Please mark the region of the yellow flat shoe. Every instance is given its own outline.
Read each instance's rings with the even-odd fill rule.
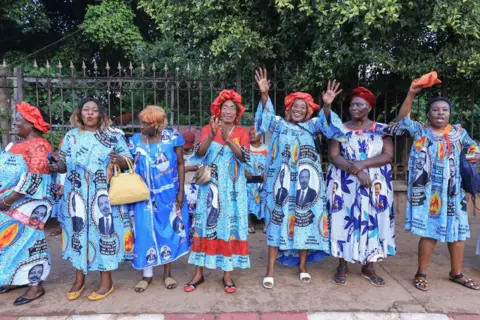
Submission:
[[[88,296],[88,300],[92,301],[96,301],[101,300],[105,298],[109,295],[114,291],[114,286],[112,286],[112,288],[106,293],[102,295],[95,293],[97,292],[93,292]]]
[[[85,286],[84,284],[83,286],[79,291],[73,292],[69,292],[67,295],[67,299],[71,301],[78,299],[82,294],[84,290]]]

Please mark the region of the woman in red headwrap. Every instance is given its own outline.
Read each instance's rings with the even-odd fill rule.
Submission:
[[[245,110],[242,104],[242,97],[233,90],[223,90],[211,105],[212,116],[209,124],[202,129],[200,136],[200,143],[196,145],[195,152],[197,157],[203,157],[203,164],[211,167],[211,178],[199,187],[198,198],[194,222],[194,233],[189,262],[197,266],[194,276],[184,288],[185,292],[192,292],[204,281],[203,268],[221,268],[224,272],[223,282],[225,292],[232,293],[237,290],[231,275],[232,270],[236,268],[250,268],[248,245],[248,219],[245,169],[246,163],[249,159],[249,134],[247,130],[237,125]]]
[[[49,142],[40,136],[51,128],[44,120],[39,109],[25,102],[16,105],[17,112],[13,124],[13,131],[22,140],[0,154],[0,280],[0,295],[19,288],[28,287],[26,293],[15,300],[14,305],[24,305],[43,296],[45,292],[41,284],[47,277],[50,271],[50,258],[45,237],[44,226],[52,210],[53,200],[51,196],[52,179],[48,165],[48,154],[52,152],[52,148]]]
[[[339,259],[337,271],[333,278],[334,284],[343,285],[347,282],[348,262],[353,263],[358,262],[363,265],[361,274],[375,286],[380,287],[385,285],[385,281],[375,273],[374,263],[382,260],[389,256],[395,255],[395,233],[391,162],[393,158],[393,144],[391,138],[384,134],[384,124],[373,121],[367,117],[376,104],[376,96],[366,88],[358,87],[352,93],[349,110],[351,119],[344,124],[347,137],[346,141],[341,142],[329,140],[329,157],[331,164],[328,169],[327,180],[327,209],[329,213],[331,254]]]
[[[325,258],[329,253],[329,235],[327,213],[325,209],[324,196],[325,189],[317,134],[323,132],[328,138],[337,139],[345,138],[342,131],[343,126],[337,115],[331,111],[330,106],[334,99],[341,91],[338,83],[329,81],[327,90],[323,95],[324,107],[316,118],[312,118],[314,111],[319,110],[320,106],[314,103],[312,96],[307,93],[298,92],[290,94],[285,100],[286,111],[285,119],[275,116],[274,109],[268,94],[269,86],[266,69],[256,71],[256,80],[262,96],[256,115],[256,123],[257,131],[262,133],[268,131],[272,132],[272,137],[267,158],[266,179],[264,185],[265,198],[263,200],[267,224],[267,240],[269,248],[267,272],[262,285],[268,289],[274,288],[274,269],[277,258],[282,263],[298,267],[300,280],[304,283],[310,282],[311,276],[307,271],[306,264]]]

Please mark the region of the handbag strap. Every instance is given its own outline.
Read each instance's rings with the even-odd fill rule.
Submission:
[[[315,134],[304,127],[297,123],[297,124],[300,128],[308,133],[313,137],[317,137],[319,135]]]

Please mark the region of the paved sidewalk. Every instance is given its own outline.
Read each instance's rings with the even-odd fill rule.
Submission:
[[[14,299],[23,293],[19,290],[0,295],[0,316],[58,316],[61,320],[67,316],[97,314],[115,314],[108,317],[87,319],[113,319],[118,315],[117,319],[128,319],[122,315],[167,314],[166,319],[241,319],[232,314],[226,316],[222,313],[246,313],[252,319],[269,319],[271,312],[290,312],[301,313],[294,316],[290,314],[270,319],[341,319],[339,314],[331,314],[327,312],[356,312],[343,314],[344,319],[372,319],[370,313],[363,316],[362,312],[380,312],[384,319],[408,319],[409,314],[423,313],[415,316],[419,319],[448,319],[446,315],[471,314],[480,314],[480,291],[470,290],[448,280],[449,258],[446,244],[438,244],[428,274],[430,292],[422,292],[414,288],[412,278],[416,271],[418,238],[403,231],[403,225],[397,224],[397,256],[376,265],[378,274],[385,278],[387,285],[382,288],[376,288],[360,275],[360,268],[358,264],[350,266],[347,286],[336,286],[331,279],[337,263],[332,257],[308,267],[313,279],[309,285],[301,283],[296,269],[278,265],[275,280],[275,289],[265,290],[261,285],[266,266],[267,250],[265,236],[260,230],[250,238],[252,268],[248,270],[239,270],[232,273],[238,289],[232,296],[223,292],[221,270],[205,270],[206,281],[195,292],[187,294],[183,290],[183,285],[190,280],[194,267],[187,264],[188,257],[184,257],[173,264],[172,275],[178,280],[179,288],[167,291],[162,281],[163,268],[156,268],[152,285],[143,293],[134,292],[133,287],[141,277],[141,272],[133,269],[129,263],[125,263],[114,273],[115,291],[105,300],[93,302],[87,300],[87,295],[95,289],[100,276],[95,272],[88,275],[84,294],[78,300],[70,302],[65,297],[74,279],[74,271],[69,262],[61,259],[61,237],[47,237],[52,257],[52,273],[45,283],[46,295],[33,303],[19,307],[13,306]],[[466,242],[464,275],[480,281],[480,256],[474,255],[480,217],[473,217],[471,221],[472,238]],[[162,318],[147,315],[138,319]],[[457,320],[466,320],[470,318],[451,317]]]
[[[328,312],[324,313],[235,313],[213,314],[167,314],[169,315],[157,314],[124,315],[104,314],[90,315],[68,316],[34,317],[0,317],[0,320],[44,320],[48,319],[55,320],[480,320],[480,315],[449,315],[429,313],[388,313],[348,312]]]

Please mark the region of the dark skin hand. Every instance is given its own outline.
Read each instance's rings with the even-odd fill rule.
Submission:
[[[178,208],[182,208],[184,204],[184,191],[185,173],[185,169],[183,155],[183,147],[175,147],[175,151],[177,156],[177,162],[179,185],[179,190],[177,194],[175,203],[177,207]]]

